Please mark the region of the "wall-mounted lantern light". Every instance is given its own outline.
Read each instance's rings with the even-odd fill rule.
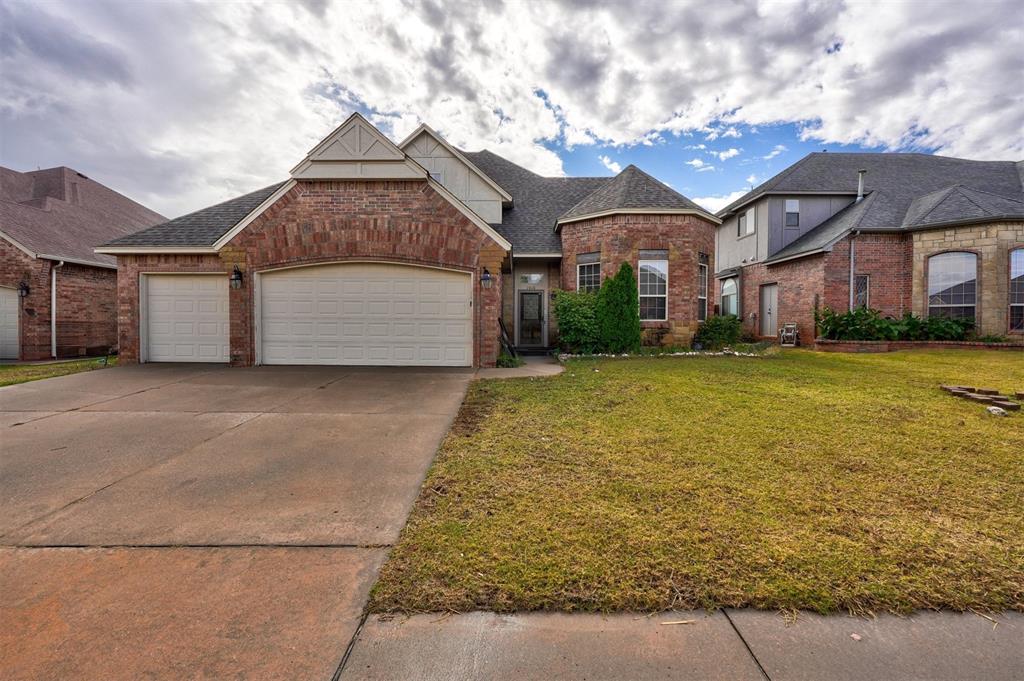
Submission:
[[[21,298],[25,298],[29,295],[30,291],[30,286],[25,282],[23,281],[19,283],[18,290],[19,295]]]
[[[243,274],[236,264],[230,276],[230,284],[231,288],[236,290],[241,288],[243,284]]]
[[[482,274],[480,279],[481,285],[484,289],[490,289],[492,285],[493,281],[493,277],[487,268],[485,268]]]

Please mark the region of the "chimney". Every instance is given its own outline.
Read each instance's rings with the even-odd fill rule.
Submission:
[[[864,178],[867,171],[866,169],[859,169],[858,172],[858,187],[856,201],[857,202],[861,201],[864,197]]]

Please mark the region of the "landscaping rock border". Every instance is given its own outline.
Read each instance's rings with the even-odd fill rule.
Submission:
[[[889,352],[908,349],[991,349],[995,350],[1024,351],[1024,343],[1011,342],[1003,343],[987,343],[968,341],[877,341],[833,340],[818,338],[814,342],[814,349],[829,352],[867,353],[876,352]]]

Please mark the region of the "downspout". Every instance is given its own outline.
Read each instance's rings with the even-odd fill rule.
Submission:
[[[51,340],[51,354],[52,358],[57,358],[57,332],[56,328],[57,308],[57,270],[65,265],[64,261],[62,260],[51,268],[51,308],[50,312]]]
[[[855,283],[855,239],[857,235],[857,231],[851,233],[849,249],[849,299],[848,308],[851,312],[854,308],[854,297],[855,293],[854,289]]]
[[[849,252],[849,280],[848,284],[849,290],[849,298],[848,309],[852,312],[854,308],[855,292],[855,238],[860,234],[859,230],[854,230],[851,234]],[[858,170],[858,188],[855,203],[862,201],[864,197],[864,178],[867,171],[864,169]]]

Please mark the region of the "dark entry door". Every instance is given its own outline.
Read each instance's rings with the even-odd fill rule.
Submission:
[[[543,292],[531,292],[525,291],[520,293],[519,318],[519,346],[543,346]]]

